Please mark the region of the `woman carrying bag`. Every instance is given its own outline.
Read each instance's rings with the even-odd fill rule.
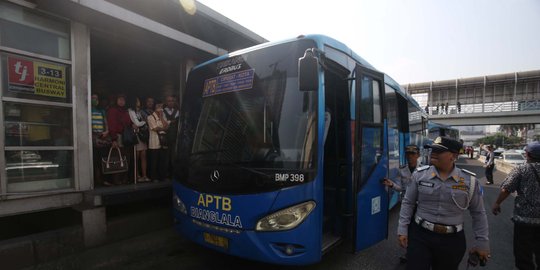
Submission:
[[[142,114],[140,99],[136,97],[132,98],[134,99],[129,99],[129,108],[128,110],[130,118],[133,124],[133,128],[135,131],[137,142],[135,146],[136,155],[135,156],[135,163],[133,164],[138,164],[140,160],[140,175],[139,172],[139,166],[135,165],[134,168],[136,176],[137,182],[148,182],[151,180],[147,176],[147,158],[146,151],[147,153],[148,133],[148,126]]]
[[[108,109],[107,114],[107,121],[109,130],[109,134],[112,140],[112,147],[119,147],[123,155],[128,156],[128,157],[132,155],[132,147],[124,147],[122,140],[122,135],[126,127],[131,128],[132,124],[127,108],[125,107],[126,103],[126,98],[124,94],[119,94],[116,98],[115,104]],[[113,175],[113,184],[119,185],[127,183],[129,179],[129,174],[127,175],[124,173],[119,173]]]

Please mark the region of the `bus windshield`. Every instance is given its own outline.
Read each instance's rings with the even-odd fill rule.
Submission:
[[[261,51],[254,51],[234,56],[199,67],[191,72],[187,84],[187,90],[182,108],[178,168],[175,178],[190,187],[208,192],[244,193],[261,192],[275,189],[312,180],[315,169],[317,121],[316,106],[316,92],[302,92],[298,90],[297,76],[298,60],[307,48],[315,46],[312,42],[305,41],[284,44]]]

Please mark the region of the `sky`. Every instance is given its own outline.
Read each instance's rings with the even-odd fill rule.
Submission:
[[[533,70],[540,70],[540,0],[278,0],[267,1],[247,0],[199,0],[205,5],[270,41],[276,41],[295,37],[301,34],[324,34],[341,41],[379,70],[388,74],[401,84],[461,78]]]

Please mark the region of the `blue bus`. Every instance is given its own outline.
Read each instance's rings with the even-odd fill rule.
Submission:
[[[428,121],[428,137],[431,141],[438,137],[448,137],[459,141],[460,139],[460,130],[451,126],[431,121]]]
[[[393,172],[404,162],[403,146],[425,134],[425,116],[419,106],[394,80],[377,70],[343,44],[331,38],[319,35],[311,35],[280,42],[267,43],[227,54],[194,67],[189,74],[181,108],[175,175],[173,183],[174,226],[184,236],[201,245],[232,255],[275,264],[298,265],[315,263],[332,247],[342,242],[350,243],[352,251],[360,251],[388,237],[388,213],[392,196],[380,181]]]

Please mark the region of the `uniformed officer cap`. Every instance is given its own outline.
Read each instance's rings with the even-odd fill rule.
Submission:
[[[536,159],[540,159],[540,142],[536,141],[528,144],[525,150],[531,157]]]
[[[442,152],[449,151],[455,153],[459,153],[459,151],[462,147],[462,145],[459,141],[446,137],[437,137],[431,145],[426,145],[423,147],[427,148],[431,148],[436,152]]]
[[[420,152],[418,146],[414,145],[407,145],[405,149],[405,152],[408,153],[413,153],[418,154]]]

